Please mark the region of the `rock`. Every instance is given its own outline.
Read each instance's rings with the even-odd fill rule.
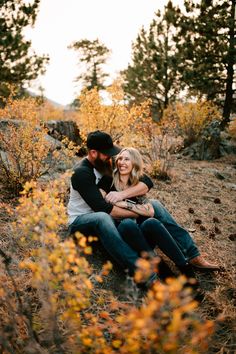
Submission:
[[[206,227],[204,225],[200,225],[200,227],[199,227],[201,231],[206,231]]]
[[[232,241],[236,241],[236,233],[231,234],[229,235],[229,239]]]
[[[0,119],[0,131],[5,132],[8,128],[8,127],[12,125],[16,127],[18,127],[23,124],[23,121],[22,120],[10,119]]]
[[[231,183],[227,183],[225,184],[226,188],[233,190],[236,190],[236,184]]]
[[[218,217],[213,217],[213,222],[216,223],[220,223],[220,221]]]
[[[58,140],[47,134],[45,136],[46,141],[49,142],[50,145],[53,150],[58,149],[56,150],[61,149],[62,145],[62,143]]]
[[[77,145],[81,145],[82,141],[79,130],[76,123],[73,121],[51,120],[53,121],[48,121],[44,123],[44,128],[45,126],[48,130],[48,134],[54,138],[61,141],[66,137]]]
[[[224,180],[226,177],[222,174],[217,171],[217,172],[214,173],[217,178],[221,180]]]
[[[6,152],[2,150],[0,150],[0,170],[5,170],[5,171],[9,170],[13,170],[15,169],[14,164],[14,162],[9,158],[9,154]]]
[[[186,156],[190,156],[192,158],[196,160],[212,160],[218,158],[227,154],[236,154],[236,144],[233,140],[229,138],[228,134],[220,131],[220,124],[218,121],[214,121],[208,125],[203,132],[197,142],[195,142],[191,145],[186,147],[182,152],[182,155]]]
[[[220,144],[220,152],[221,156],[224,156],[228,154],[236,154],[236,144],[233,140],[233,139],[229,140],[222,140]]]
[[[195,219],[194,222],[196,224],[200,224],[198,225],[202,224],[202,220],[200,219]]]
[[[220,151],[220,123],[217,121],[213,121],[204,129],[202,133],[197,142],[194,143],[190,146],[184,149],[183,154],[187,155],[196,160],[212,160],[220,157],[221,156]]]
[[[189,228],[188,231],[192,233],[196,231],[196,229],[194,228]]]

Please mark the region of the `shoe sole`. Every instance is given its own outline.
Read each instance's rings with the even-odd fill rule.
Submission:
[[[217,267],[217,268],[204,267],[198,266],[191,264],[193,268],[194,267],[196,269],[208,271],[218,271],[221,269]]]

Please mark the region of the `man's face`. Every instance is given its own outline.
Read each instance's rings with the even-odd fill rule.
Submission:
[[[107,155],[97,151],[97,156],[94,160],[94,167],[102,174],[111,175],[112,173],[112,164],[111,157]]]

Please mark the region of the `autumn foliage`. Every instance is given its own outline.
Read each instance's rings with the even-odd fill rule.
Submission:
[[[4,107],[0,108],[0,119],[16,119],[33,122],[34,121],[40,122],[50,120],[58,120],[63,119],[65,115],[62,109],[54,107],[50,102],[39,97],[24,96],[19,98],[18,95],[18,90],[16,86],[7,84],[9,92],[9,96],[6,98],[1,96],[1,100],[4,104]]]
[[[56,165],[70,159],[75,152],[75,146],[69,142],[65,144],[61,143],[57,143],[47,135],[47,130],[41,123],[39,112],[39,105],[34,98],[13,99],[13,93],[7,100],[5,107],[0,110],[0,118],[8,119],[6,128],[0,131],[0,174],[2,182],[16,194],[21,190],[26,182],[32,180],[36,180],[41,176],[52,171]]]
[[[93,252],[90,243],[95,237],[86,238],[78,232],[74,240],[70,238],[62,240],[59,234],[67,221],[63,199],[67,185],[68,174],[50,183],[47,188],[42,188],[37,182],[27,182],[16,211],[16,220],[13,226],[15,230],[15,241],[22,248],[22,258],[19,263],[20,275],[15,281],[12,270],[11,259],[3,258],[0,293],[1,293],[0,308],[2,325],[0,347],[4,352],[11,351],[18,353],[27,352],[29,342],[31,350],[38,352],[85,353],[175,353],[181,348],[187,353],[202,353],[207,349],[209,336],[213,331],[213,322],[201,320],[195,313],[197,302],[192,299],[190,289],[185,287],[186,278],[182,277],[178,279],[168,280],[166,284],[157,282],[137,308],[135,304],[121,302],[106,290],[96,289],[110,271],[111,263],[105,264],[99,273],[95,274],[85,256]],[[140,262],[139,272],[148,270],[148,263]],[[133,292],[135,287],[131,287],[128,291]]]
[[[95,88],[91,90],[84,90],[79,98],[80,106],[76,119],[78,125],[85,135],[89,132],[97,129],[106,131],[113,137],[114,141],[118,141],[122,146],[129,145],[133,145],[137,140],[141,143],[144,144],[142,133],[140,129],[140,125],[152,122],[149,109],[150,102],[146,101],[140,105],[135,105],[130,107],[125,103],[123,90],[119,81],[115,81],[110,87],[106,89],[106,96],[107,104],[104,103],[104,98],[101,96],[99,91]]]
[[[46,130],[42,128],[33,104],[28,106],[29,112],[25,112],[25,102],[18,101],[5,106],[5,114],[7,109],[12,112],[17,108],[22,109],[22,124],[17,126],[12,124],[5,134],[1,133],[1,147],[8,155],[1,154],[3,179],[20,193],[19,203],[15,211],[15,220],[11,227],[15,244],[20,250],[21,257],[13,261],[14,256],[1,253],[0,290],[0,315],[1,319],[0,348],[2,352],[27,353],[86,353],[110,354],[121,353],[125,354],[168,353],[173,354],[181,351],[187,354],[204,353],[208,346],[209,339],[214,330],[214,322],[201,319],[196,312],[197,302],[193,300],[191,291],[186,285],[186,278],[170,279],[165,283],[157,282],[138,303],[121,301],[101,286],[112,268],[112,264],[107,261],[99,271],[94,270],[88,260],[93,251],[92,244],[97,241],[93,234],[87,238],[79,233],[69,238],[65,234],[67,220],[65,202],[68,189],[69,172],[57,179],[49,180],[46,185],[38,178],[49,169],[51,161],[56,162],[61,160],[61,152],[51,146],[46,137]],[[104,105],[96,89],[84,92],[80,99],[80,108],[76,116],[77,123],[85,133],[97,129],[106,130],[122,145],[137,145],[152,162],[154,172],[168,171],[168,166],[158,166],[159,161],[169,162],[169,150],[170,144],[167,139],[167,131],[166,126],[152,122],[149,113],[149,101],[137,106],[129,107],[125,104],[123,92],[116,82],[108,91],[111,103]],[[150,262],[141,258],[133,281],[126,290],[131,294],[139,292],[134,282],[145,279],[151,272]],[[69,160],[74,153],[73,146],[68,153],[62,152]]]
[[[180,102],[168,107],[164,112],[162,122],[163,125],[167,126],[174,131],[179,135],[183,136],[185,141],[185,145],[189,145],[197,140],[206,126],[211,122],[215,120],[220,122],[221,118],[220,113],[216,106],[212,103],[207,101],[200,101],[196,102],[181,103]]]

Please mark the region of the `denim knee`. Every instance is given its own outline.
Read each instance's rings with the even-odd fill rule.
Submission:
[[[162,223],[158,220],[154,218],[149,218],[143,222],[140,227],[141,227],[142,230],[145,230],[149,228],[153,229],[154,227],[157,228],[162,226]]]
[[[119,225],[118,228],[118,229],[120,232],[127,231],[125,232],[136,229],[138,226],[135,220],[127,218],[127,219],[122,220]]]
[[[108,214],[104,212],[96,212],[96,221],[97,225],[101,223],[104,225],[109,225],[113,224],[114,226],[114,221],[112,217]]]

